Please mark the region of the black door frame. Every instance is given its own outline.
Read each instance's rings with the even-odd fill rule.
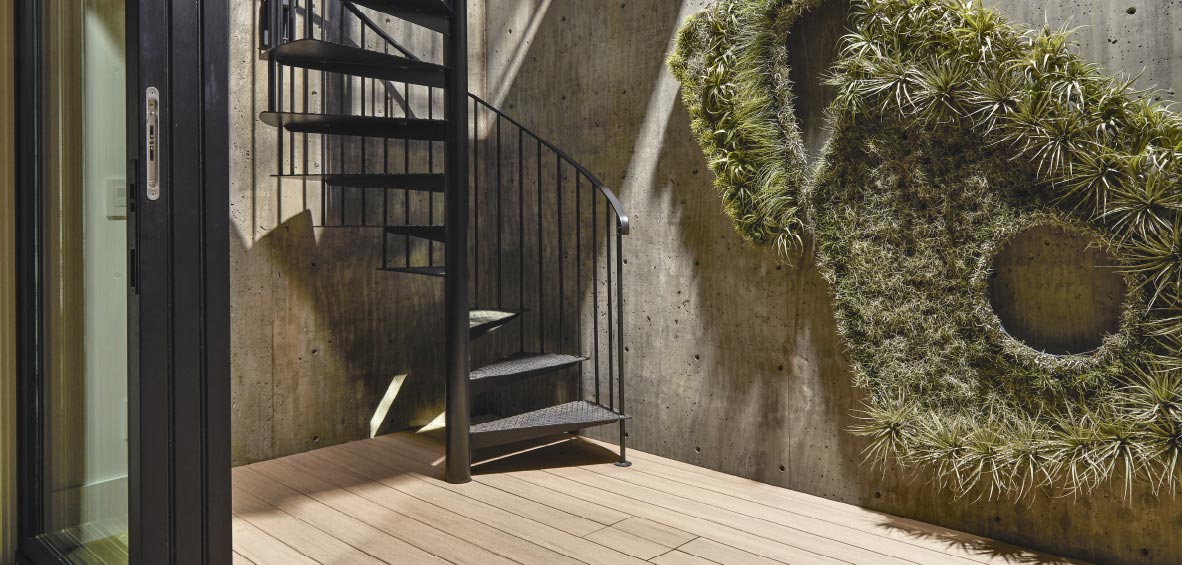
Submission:
[[[129,353],[128,398],[130,555],[133,563],[229,563],[231,554],[229,391],[229,277],[228,0],[127,0],[127,34],[129,289]],[[15,0],[17,187],[18,546],[22,562],[53,563],[62,558],[36,539],[43,525],[43,357],[41,240],[42,148],[42,14],[55,0]],[[162,191],[158,201],[145,198],[144,92],[151,85],[159,89],[161,102],[160,141]]]

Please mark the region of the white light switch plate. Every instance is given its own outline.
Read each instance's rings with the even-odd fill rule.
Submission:
[[[107,217],[110,219],[126,219],[127,215],[127,184],[125,178],[117,177],[107,179],[106,183],[107,203]]]

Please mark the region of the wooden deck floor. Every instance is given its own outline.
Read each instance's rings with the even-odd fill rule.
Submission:
[[[424,436],[404,432],[234,469],[234,543],[236,564],[363,563],[563,564],[578,563],[610,565],[652,563],[666,565],[812,563],[1072,563],[1064,560],[995,541],[855,507],[633,451],[631,469],[614,467],[611,446],[582,439],[561,440],[531,451],[508,455],[479,466],[473,483],[453,486],[440,480],[442,455],[437,445]]]

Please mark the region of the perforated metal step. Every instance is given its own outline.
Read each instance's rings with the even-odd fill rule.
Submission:
[[[396,55],[314,39],[301,39],[283,44],[264,53],[263,57],[284,65],[321,71],[395,81],[432,87],[444,87],[446,83],[446,67]]]
[[[442,242],[446,242],[446,228],[443,226],[386,226],[386,233],[393,235],[408,236]]]
[[[355,4],[388,14],[443,34],[448,34],[448,23],[453,15],[450,8],[440,0],[351,0]]]
[[[318,114],[283,112],[262,112],[259,118],[266,124],[275,127],[282,127],[290,132],[373,137],[381,138],[444,141],[446,137],[446,121],[438,120],[348,115]]]
[[[470,428],[471,447],[475,449],[516,442],[558,433],[568,432],[618,422],[629,416],[617,414],[604,407],[588,401],[576,401],[475,425]]]
[[[519,316],[525,310],[486,310],[480,309],[470,311],[470,335],[471,339],[475,339],[484,335],[508,323]]]
[[[356,173],[338,174],[309,174],[271,175],[275,177],[304,179],[318,181],[330,186],[357,188],[383,188],[412,190],[443,193],[445,189],[445,174],[388,173],[366,174]]]
[[[436,277],[446,277],[445,268],[441,266],[430,266],[426,267],[399,267],[395,268],[389,267],[377,269],[380,271],[388,272],[412,274]]]
[[[586,360],[586,358],[562,354],[520,353],[474,370],[470,373],[471,393],[477,394],[497,387],[528,378],[558,371],[575,366]]]

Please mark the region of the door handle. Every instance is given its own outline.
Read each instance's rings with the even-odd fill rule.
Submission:
[[[159,199],[161,191],[160,174],[160,98],[158,88],[151,86],[146,89],[146,123],[145,127],[146,145],[146,196],[148,200],[154,201]]]

